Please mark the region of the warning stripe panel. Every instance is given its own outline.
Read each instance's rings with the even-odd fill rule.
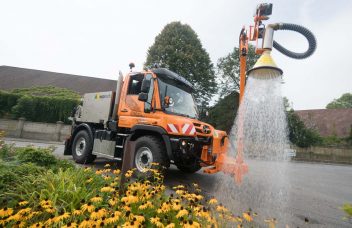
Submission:
[[[171,133],[179,133],[178,128],[179,127],[175,124],[167,124],[167,131]]]

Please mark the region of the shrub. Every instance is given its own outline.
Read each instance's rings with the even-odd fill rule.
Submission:
[[[17,151],[18,160],[23,163],[32,163],[38,165],[38,166],[49,167],[58,163],[56,158],[52,153],[52,149],[48,148],[40,148],[29,146],[22,148],[18,148]]]
[[[16,105],[17,101],[21,96],[21,95],[11,93],[4,91],[0,91],[0,116],[12,116],[10,115],[12,107]]]
[[[288,124],[289,132],[289,140],[294,144],[300,147],[308,147],[321,144],[322,140],[320,136],[315,130],[307,128],[304,124],[304,122],[300,120],[298,115],[293,112],[295,111],[291,110],[287,112],[286,111]]]

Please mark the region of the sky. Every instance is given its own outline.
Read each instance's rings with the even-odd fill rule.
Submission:
[[[1,0],[0,15],[0,65],[3,65],[112,79],[117,79],[119,69],[127,74],[129,62],[134,62],[137,70],[141,70],[146,59],[147,51],[165,25],[173,21],[180,21],[189,25],[194,29],[215,66],[218,59],[230,53],[238,43],[238,38],[241,28],[253,24],[253,14],[257,4],[262,1],[246,0],[241,1],[231,0],[88,0],[7,0]],[[276,63],[284,72],[283,95],[287,97],[295,110],[324,108],[329,102],[347,92],[352,92],[351,44],[352,36],[351,24],[352,18],[352,1],[348,0],[274,0],[273,14],[267,23],[285,22],[303,25],[314,33],[318,42],[317,50],[310,58],[302,60],[291,59],[274,50],[272,55]],[[304,51],[307,46],[305,39],[298,34],[286,31],[277,31],[274,36],[275,40],[293,51]]]

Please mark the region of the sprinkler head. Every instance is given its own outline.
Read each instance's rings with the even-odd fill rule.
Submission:
[[[280,68],[279,69],[271,56],[270,51],[264,51],[253,67],[253,68],[248,71],[247,74],[248,76],[256,78],[261,79],[275,78],[280,76],[284,73],[283,72]]]

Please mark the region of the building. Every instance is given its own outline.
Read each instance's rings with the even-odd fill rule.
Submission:
[[[45,71],[29,69],[15,67],[5,66],[0,66],[0,90],[11,90],[17,88],[27,88],[39,86],[53,86],[62,88],[66,88],[77,92],[80,94],[103,91],[114,91],[116,88],[116,81],[114,80],[97,78],[93,77],[82,76],[67,74]]]
[[[307,127],[316,129],[320,134],[320,135],[325,137],[334,135],[338,137],[348,137],[350,134],[352,126],[352,107],[347,109],[326,109],[304,110],[295,111],[295,112],[305,124]]]

